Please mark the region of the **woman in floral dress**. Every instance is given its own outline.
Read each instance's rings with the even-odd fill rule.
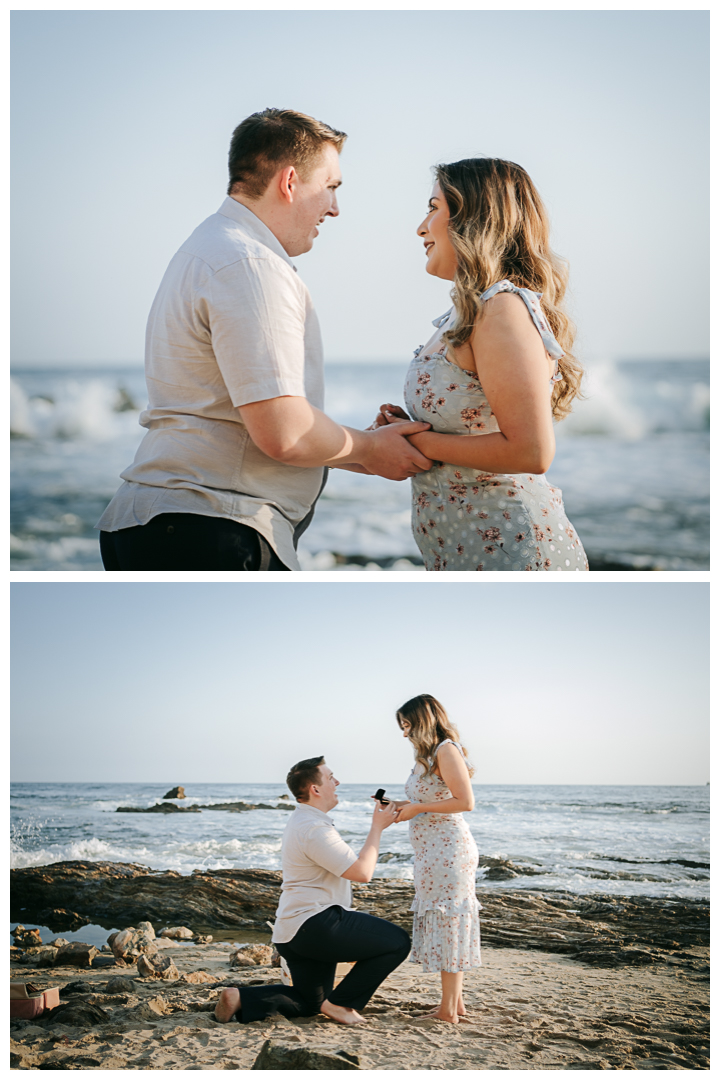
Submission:
[[[406,413],[400,406],[382,405],[375,422],[376,426],[408,419],[429,421],[433,428],[409,439],[435,466],[413,478],[413,531],[428,571],[587,571],[588,565],[582,545],[565,514],[561,493],[544,479],[555,451],[553,420],[563,419],[580,389],[582,370],[572,354],[574,330],[562,306],[567,280],[567,267],[550,249],[547,215],[531,179],[519,165],[499,159],[476,158],[438,166],[427,216],[418,229],[426,250],[426,272],[453,282],[453,307],[434,322],[435,334],[416,350],[405,384]]]
[[[415,886],[412,961],[423,965],[423,971],[441,972],[442,1000],[430,1015],[455,1024],[466,1012],[462,995],[462,972],[480,965],[480,936],[475,883],[479,852],[461,812],[474,809],[474,800],[470,778],[472,771],[457,733],[440,703],[430,695],[423,694],[410,700],[397,711],[396,717],[403,734],[414,746],[416,763],[406,785],[408,800],[395,802],[399,810],[396,821],[410,821],[410,838],[415,854],[414,874]]]

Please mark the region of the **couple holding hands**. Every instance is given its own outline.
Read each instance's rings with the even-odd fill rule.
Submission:
[[[406,785],[407,801],[386,801],[377,798],[367,841],[358,855],[343,841],[328,815],[338,802],[336,791],[339,782],[321,756],[301,761],[291,769],[286,782],[298,802],[284,833],[282,848],[282,891],[271,939],[290,970],[293,986],[273,985],[224,988],[215,1009],[216,1020],[246,1023],[278,1014],[291,1018],[321,1014],[347,1025],[366,1022],[360,1013],[384,979],[408,957],[425,971],[441,973],[442,998],[430,1016],[455,1024],[466,1014],[462,993],[463,971],[480,966],[480,935],[475,880],[479,853],[461,812],[473,810],[472,771],[456,730],[439,702],[427,693],[411,699],[396,712],[397,723],[414,748],[415,765]],[[369,882],[376,868],[382,831],[394,823],[408,821],[414,857],[413,941],[403,929],[388,921],[352,909],[352,882]],[[348,975],[334,988],[336,963],[355,962]]]
[[[437,166],[426,215],[417,229],[425,250],[427,273],[453,283],[451,308],[433,322],[435,332],[415,352],[405,383],[405,407],[383,404],[372,426],[361,431],[335,422],[323,412],[323,359],[319,323],[310,296],[290,259],[310,250],[325,218],[338,216],[339,160],[346,134],[294,110],[266,109],[247,118],[234,131],[230,147],[228,198],[192,234],[172,258],[151,308],[146,335],[146,374],[149,402],[139,421],[148,430],[99,524],[103,564],[107,571],[300,571],[296,543],[309,524],[331,467],[402,480],[412,476],[412,530],[428,571],[587,571],[584,550],[564,512],[561,494],[544,479],[555,452],[553,422],[568,414],[583,374],[572,353],[574,330],[563,308],[568,269],[550,248],[548,217],[536,188],[522,167],[499,158],[477,157]],[[398,195],[385,181],[373,198]]]

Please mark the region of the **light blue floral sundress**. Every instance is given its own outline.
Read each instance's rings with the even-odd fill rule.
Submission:
[[[544,475],[491,473],[439,462],[428,471],[412,478],[413,532],[428,571],[588,571],[588,564],[581,542],[565,514],[561,491],[549,485]],[[440,340],[454,309],[433,321],[436,331],[427,344],[417,349],[405,381],[405,409],[414,420],[430,422],[434,431],[445,434],[477,435],[501,430],[475,373],[462,369],[446,358],[447,345]],[[506,290],[522,297],[549,356],[557,360],[563,353],[540,307],[540,295],[503,279],[482,294],[482,301]]]

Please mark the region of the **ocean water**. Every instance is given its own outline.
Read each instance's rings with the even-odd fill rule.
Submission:
[[[698,898],[709,896],[709,786],[621,786],[477,785],[475,810],[465,815],[482,857],[499,860],[517,876],[495,879],[482,866],[478,873],[479,888],[565,890],[573,893]],[[280,869],[281,835],[290,815],[284,810],[260,810],[238,813],[208,810],[188,815],[115,813],[118,806],[150,806],[161,800],[170,784],[54,784],[20,783],[11,785],[11,867],[26,867],[66,860],[133,862],[188,874],[195,869],[244,868]],[[368,832],[374,786],[340,785],[338,806],[330,815],[345,840],[358,852]],[[286,790],[282,784],[185,785],[184,805],[239,801],[276,803]],[[412,878],[412,853],[406,823],[384,831],[376,877]],[[404,798],[402,785],[386,785],[389,797]]]
[[[558,449],[548,479],[563,490],[567,512],[583,541],[594,569],[707,569],[709,565],[709,363],[702,361],[638,361],[593,364],[587,379],[587,397],[557,429]],[[147,396],[141,367],[72,370],[18,370],[13,373],[11,404],[12,459],[11,568],[26,570],[102,570],[94,524],[120,483],[119,474],[131,461],[143,432],[137,420]],[[417,570],[421,561],[410,530],[410,485],[334,470],[318,505],[313,524],[301,540],[299,555],[304,570],[327,570],[355,568]],[[366,427],[383,401],[402,402],[405,363],[327,364],[327,412],[351,426]]]

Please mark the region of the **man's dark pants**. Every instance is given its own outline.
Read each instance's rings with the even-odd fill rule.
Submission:
[[[317,1015],[325,998],[335,1005],[361,1010],[387,976],[404,961],[411,949],[411,939],[403,929],[387,921],[365,913],[347,910],[339,906],[333,906],[306,920],[290,942],[276,944],[277,951],[286,961],[292,977],[293,986],[275,985],[240,987],[241,1010],[234,1018],[245,1024],[278,1013],[288,1018]],[[333,989],[336,963],[355,961],[354,967],[337,987]]]
[[[251,527],[228,519],[188,513],[164,513],[154,517],[145,525],[132,527],[113,532],[100,532],[100,545],[105,571],[212,571],[219,570],[242,571],[288,571],[263,536]]]

